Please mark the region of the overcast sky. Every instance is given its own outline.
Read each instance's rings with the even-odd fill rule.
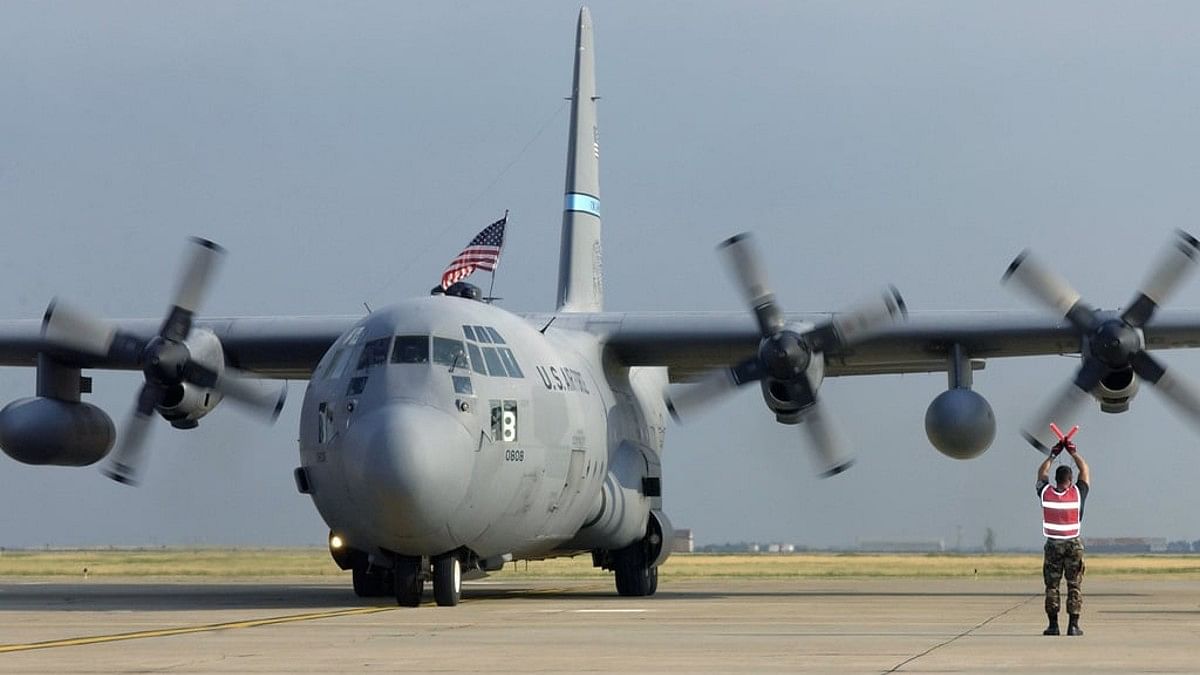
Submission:
[[[912,309],[1024,309],[997,281],[1014,254],[1029,244],[1056,261],[1091,302],[1108,307],[1125,304],[1174,226],[1198,231],[1200,8],[1190,3],[655,3],[593,2],[600,111],[607,309],[728,310],[741,306],[713,251],[717,241],[746,228],[759,234],[780,299],[788,310],[832,310],[889,282],[899,286]],[[231,250],[205,315],[353,314],[428,290],[450,258],[482,227],[510,209],[510,230],[495,289],[510,310],[549,311],[555,292],[576,7],[566,2],[120,3],[0,2],[0,318],[37,318],[56,293],[112,317],[162,316],[188,234],[210,237]],[[664,470],[665,507],[677,526],[694,528],[697,541],[778,540],[821,546],[853,544],[860,539],[938,539],[978,547],[991,526],[1000,546],[1037,546],[1042,538],[1032,478],[1040,458],[1018,438],[1019,425],[1075,368],[1071,358],[995,360],[975,380],[998,416],[998,441],[981,459],[963,462],[938,455],[923,436],[924,409],[946,385],[943,374],[828,380],[821,392],[859,446],[859,462],[848,475],[816,480],[796,429],[777,425],[753,389],[692,425],[669,429]],[[290,405],[273,429],[223,406],[188,434],[158,424],[144,487],[132,491],[84,469],[27,467],[0,456],[0,546],[176,544],[323,544],[326,530],[310,501],[292,486],[301,383],[292,383]],[[1085,534],[1200,539],[1197,436],[1145,390],[1125,416],[1086,414],[1078,440],[1094,471]],[[134,374],[96,374],[93,400],[122,425],[140,381]],[[0,368],[0,400],[33,395],[33,371]],[[1200,355],[1175,351],[1163,359],[1198,380]],[[1200,308],[1200,287],[1193,280],[1170,306]]]

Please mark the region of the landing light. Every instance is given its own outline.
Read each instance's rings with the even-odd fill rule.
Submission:
[[[332,535],[329,540],[329,545],[332,550],[339,550],[343,548],[345,541],[338,535]]]

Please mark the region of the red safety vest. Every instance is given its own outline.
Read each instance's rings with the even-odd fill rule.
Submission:
[[[1042,489],[1041,496],[1043,512],[1043,533],[1047,538],[1056,539],[1072,539],[1078,537],[1080,533],[1080,520],[1081,496],[1076,485],[1072,484],[1063,492],[1058,492],[1053,484],[1048,484]]]

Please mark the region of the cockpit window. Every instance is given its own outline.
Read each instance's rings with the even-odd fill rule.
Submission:
[[[347,397],[358,396],[364,391],[368,378],[365,376],[351,378],[346,393]]]
[[[456,376],[452,376],[453,385],[456,393],[469,396],[474,396],[472,382],[470,377],[454,375]]]
[[[468,343],[467,346],[469,350],[471,359],[471,368],[477,373],[487,375],[487,371],[484,364],[484,359],[479,347],[472,343]]]
[[[461,341],[438,337],[433,337],[433,362],[453,367],[469,368],[470,364],[462,342]]]
[[[500,347],[498,352],[506,367],[510,377],[519,378],[524,377],[522,372],[511,350],[505,347]]]
[[[473,341],[477,339],[473,327],[469,325],[463,325],[462,327],[465,337],[469,340]]]
[[[391,341],[390,337],[369,340],[364,345],[363,350],[358,362],[357,369],[360,370],[382,364],[386,362]]]
[[[395,345],[391,360],[392,363],[427,363],[429,359],[429,338],[425,336],[396,336]]]
[[[498,376],[502,377],[507,376],[507,372],[500,357],[494,348],[488,347],[483,347],[482,349],[487,365],[489,372],[492,376]]]
[[[484,326],[474,326],[476,337],[478,341],[484,343],[491,342],[491,339],[486,330]]]
[[[490,327],[485,327],[487,332],[490,337],[492,342],[498,344],[506,344],[505,340],[501,336],[495,329],[489,326]]]
[[[350,331],[338,341],[335,346],[324,371],[313,379],[337,378],[341,376],[348,361],[347,357],[360,338],[364,330],[364,326],[358,326]]]

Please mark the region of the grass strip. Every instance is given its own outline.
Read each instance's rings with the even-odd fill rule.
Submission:
[[[338,569],[323,548],[260,549],[167,549],[121,550],[0,550],[0,578],[65,577],[93,577],[222,578],[339,577],[347,574]],[[661,569],[662,578],[952,578],[975,577],[994,578],[1036,576],[1042,571],[1040,554],[919,554],[799,553],[795,554],[674,554]],[[1086,560],[1088,576],[1136,576],[1200,578],[1200,555],[1124,555],[1088,554]],[[492,577],[498,579],[547,578],[602,578],[609,574],[592,567],[589,555],[575,557],[513,563]]]

